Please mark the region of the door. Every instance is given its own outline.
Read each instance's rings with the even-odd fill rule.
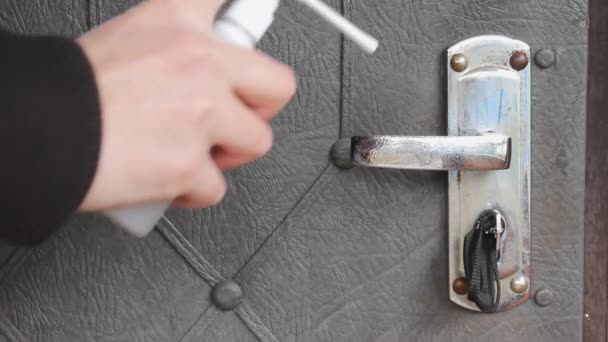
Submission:
[[[296,2],[285,0],[272,29],[260,45],[263,50],[294,67],[298,76],[298,95],[273,123],[276,145],[265,159],[228,174],[229,192],[223,203],[208,210],[171,210],[167,218],[145,239],[132,238],[99,215],[78,215],[55,236],[37,248],[25,249],[3,243],[0,252],[0,341],[474,341],[576,341],[582,338],[583,242],[587,4],[585,0],[444,1],[384,0],[326,1],[382,41],[380,50],[369,57]],[[447,134],[447,48],[467,38],[484,34],[501,34],[530,44],[531,102],[531,294],[538,296],[501,313],[485,314],[462,308],[450,300],[448,237],[448,172],[336,167],[329,153],[339,139],[370,135],[439,136]],[[1,25],[14,31],[76,35],[126,10],[134,0],[3,1],[0,5]]]

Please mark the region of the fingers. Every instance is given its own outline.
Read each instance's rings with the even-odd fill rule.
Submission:
[[[218,121],[214,123],[209,134],[209,141],[214,147],[203,158],[200,172],[196,172],[189,188],[192,189],[175,201],[177,205],[194,208],[201,207],[206,207],[217,204],[225,194],[226,184],[221,170],[229,169],[261,157],[272,147],[272,132],[270,126],[245,106],[232,94],[228,100],[221,101],[225,104],[226,112],[218,114]]]
[[[222,173],[210,156],[206,156],[201,164],[200,172],[197,173],[193,179],[189,187],[191,190],[186,192],[186,194],[175,200],[175,204],[183,207],[194,208],[208,207],[218,204],[223,198],[226,192],[227,186],[225,179]]]
[[[217,122],[214,122],[210,129],[209,135],[211,140],[211,144],[230,154],[246,156],[251,160],[259,158],[269,151],[272,146],[272,131],[269,124],[264,121],[254,112],[248,108],[235,96],[231,94],[221,101],[222,104],[221,111],[217,116]]]
[[[153,2],[170,3],[188,21],[199,36],[201,46],[206,46],[205,56],[214,56],[212,61],[215,67],[219,68],[233,88],[235,94],[249,107],[259,114],[263,119],[268,120],[275,116],[289,101],[295,92],[296,84],[294,73],[291,68],[278,62],[261,52],[236,46],[217,39],[209,40],[209,30],[216,14],[226,0],[149,0]]]
[[[211,155],[218,168],[223,171],[226,171],[237,167],[252,161],[250,156],[236,154],[227,152],[221,148],[213,148],[211,154]]]
[[[275,116],[289,101],[295,92],[296,86],[295,76],[291,68],[276,61],[261,52],[230,46],[226,43],[218,60],[228,80],[233,87],[236,95],[248,106],[260,115],[263,119],[268,120]]]

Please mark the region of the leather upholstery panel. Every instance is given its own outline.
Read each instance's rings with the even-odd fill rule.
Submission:
[[[314,15],[297,3],[286,1],[277,13],[274,25],[261,43],[261,48],[274,57],[293,66],[298,76],[298,93],[290,104],[273,122],[275,144],[270,154],[261,160],[228,174],[229,189],[226,197],[221,204],[210,210],[173,210],[169,216],[204,257],[225,277],[232,277],[305,195],[329,162],[329,149],[338,138],[340,121],[340,36]],[[332,1],[333,5],[339,7],[339,1]]]
[[[39,247],[21,250],[19,257],[14,258],[0,270],[0,309],[13,326],[30,341],[175,341],[186,333],[196,320],[209,306],[209,287],[183,260],[177,252],[155,231],[145,240],[136,239],[110,226],[106,220],[88,216],[74,218],[68,227]]]
[[[23,33],[44,34],[51,33],[69,36],[76,36],[87,30],[88,16],[88,5],[86,1],[27,0],[5,0],[0,3],[0,27],[13,32]]]
[[[314,15],[293,1],[285,1],[269,34],[261,44],[262,49],[296,68],[299,89],[296,98],[273,123],[276,143],[269,157],[228,174],[229,195],[218,207],[207,210],[173,210],[168,214],[176,230],[161,228],[143,241],[131,238],[100,217],[77,216],[62,232],[38,248],[19,250],[0,270],[0,340],[19,340],[19,333],[34,341],[174,341],[458,341],[576,341],[581,339],[586,43],[586,0],[547,0],[532,2],[524,0],[456,1],[333,0],[329,2],[382,40],[381,49],[369,57],[347,42]],[[330,146],[339,138],[357,134],[444,135],[446,130],[445,93],[445,49],[456,42],[476,34],[503,33],[530,43],[533,53],[544,47],[557,51],[557,65],[544,70],[532,65],[533,116],[532,153],[532,290],[545,287],[555,292],[554,304],[540,308],[531,300],[510,311],[492,316],[464,311],[449,301],[447,259],[447,175],[442,172],[414,172],[371,169],[337,170],[329,161]],[[0,4],[0,25],[16,30],[73,34],[88,23],[95,25],[133,6],[134,0],[93,0],[58,4],[10,1]],[[233,312],[221,312],[209,304],[209,289],[218,279],[235,277],[244,291],[243,304]],[[12,247],[1,245],[0,261],[12,252]]]

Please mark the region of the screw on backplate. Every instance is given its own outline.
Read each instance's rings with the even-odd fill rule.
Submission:
[[[528,280],[526,276],[522,274],[519,274],[512,278],[510,285],[512,291],[519,294],[524,293],[528,288],[529,284]]]
[[[555,51],[551,49],[543,48],[538,51],[535,55],[535,63],[541,68],[545,69],[550,67],[554,65],[556,61],[556,56]]]
[[[513,69],[517,71],[523,70],[527,66],[529,61],[526,53],[522,51],[515,51],[511,56],[510,60],[510,64]]]
[[[548,289],[544,288],[542,288],[537,291],[536,292],[534,297],[536,304],[542,307],[544,307],[550,305],[553,301],[554,296],[552,291]]]
[[[469,286],[468,281],[464,278],[457,278],[453,283],[453,287],[452,287],[454,292],[459,295],[463,295],[467,294]]]
[[[468,65],[468,61],[465,55],[460,53],[452,56],[450,63],[451,68],[456,72],[460,72],[464,71],[467,67]]]

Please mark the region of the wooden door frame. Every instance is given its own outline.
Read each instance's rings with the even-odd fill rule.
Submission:
[[[589,34],[587,107],[586,162],[585,228],[584,253],[584,300],[583,337],[584,341],[607,341],[608,273],[608,232],[607,228],[608,214],[608,181],[605,176],[608,172],[608,119],[606,115],[608,111],[608,22],[608,3],[604,0],[589,0],[589,19],[590,23]]]

